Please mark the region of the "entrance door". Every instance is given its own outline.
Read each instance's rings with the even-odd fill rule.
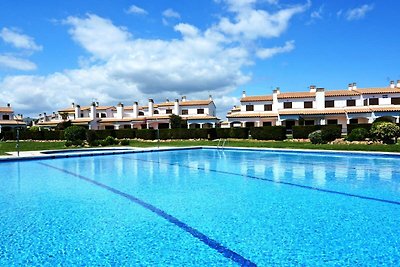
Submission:
[[[286,120],[285,124],[287,133],[292,133],[292,128],[295,124],[295,121],[293,120]]]

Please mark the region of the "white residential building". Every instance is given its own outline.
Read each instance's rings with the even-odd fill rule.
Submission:
[[[394,122],[399,123],[400,113],[400,79],[396,84],[392,80],[389,86],[376,88],[357,88],[356,83],[349,84],[347,89],[337,90],[327,90],[314,86],[310,86],[309,92],[294,92],[284,93],[278,88],[274,90],[272,95],[247,96],[244,91],[241,100],[241,105],[232,109],[227,115],[228,121],[230,127],[256,127],[281,125],[286,126],[289,132],[294,125],[317,125],[338,124],[342,125],[343,132],[347,131],[347,124],[351,124],[372,123],[376,118],[383,117],[388,117]]]
[[[8,105],[5,107],[0,107],[0,133],[3,131],[7,131],[12,129],[14,128],[21,127],[25,128],[26,127],[26,123],[21,120],[23,119],[21,114],[15,115],[13,110],[10,104],[6,104]]]
[[[53,128],[63,121],[70,121],[74,125],[81,125],[95,130],[106,129],[125,129],[129,128],[146,129],[151,129],[170,128],[170,116],[173,114],[178,115],[187,122],[188,128],[206,128],[215,127],[219,120],[216,116],[216,107],[211,95],[208,100],[186,100],[186,97],[182,97],[182,100],[168,101],[158,104],[154,103],[153,99],[148,99],[148,106],[139,106],[137,101],[130,106],[124,106],[121,102],[116,106],[101,106],[97,103],[92,103],[92,105],[81,107],[73,103],[70,108],[63,109],[49,116],[48,114],[41,115],[37,126]]]

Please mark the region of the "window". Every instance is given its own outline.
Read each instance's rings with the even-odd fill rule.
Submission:
[[[246,105],[246,111],[254,111],[254,105]]]
[[[305,120],[304,123],[304,125],[309,126],[314,125],[314,120]]]
[[[325,101],[325,108],[332,107],[334,107],[334,100],[329,100]]]
[[[139,116],[144,116],[144,112],[140,111],[138,113]]]
[[[84,117],[84,114],[82,113],[81,112],[80,117]]]
[[[255,123],[253,122],[246,122],[245,125],[247,127],[255,127]]]
[[[204,114],[204,109],[197,109],[197,114]]]
[[[379,98],[370,98],[369,101],[369,105],[379,105]]]
[[[10,116],[8,115],[3,115],[3,120],[10,120]]]
[[[263,126],[272,126],[272,122],[268,121],[270,122],[263,122]]]
[[[347,104],[345,105],[350,106],[356,106],[356,100],[347,100],[346,102]]]
[[[382,98],[388,98],[388,95],[383,95]]]
[[[106,113],[101,113],[101,118],[106,118],[107,117]]]
[[[313,108],[313,102],[311,101],[305,101],[304,104],[304,108]]]
[[[338,120],[336,119],[328,119],[327,122],[328,125],[334,125],[338,124]]]
[[[131,126],[129,125],[124,125],[123,128],[126,129],[131,129]]]
[[[358,124],[358,119],[350,119],[349,123],[352,124]]]
[[[98,113],[96,113],[96,118],[99,118],[100,116],[100,114]],[[82,118],[82,115],[81,116]]]
[[[265,105],[264,106],[264,111],[272,111],[272,104],[267,104]]]
[[[400,97],[395,97],[391,98],[391,104],[394,105],[400,105]]]
[[[284,109],[291,109],[292,107],[292,102],[284,102]]]
[[[183,109],[182,111],[182,115],[188,115],[188,110],[187,109]]]
[[[172,114],[172,109],[166,109],[166,114]]]
[[[159,114],[159,111],[158,110],[154,110],[154,114]]]
[[[364,106],[367,106],[368,104],[368,99],[365,99],[364,102]]]

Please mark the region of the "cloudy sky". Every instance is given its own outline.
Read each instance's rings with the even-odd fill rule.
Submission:
[[[121,101],[127,106],[137,100],[144,105],[149,97],[159,101],[177,98],[185,95],[190,99],[205,99],[212,93],[217,105],[219,115],[223,117],[227,110],[238,103],[243,89],[250,95],[270,94],[273,88],[280,87],[282,91],[302,91],[312,84],[329,89],[345,88],[349,82],[357,82],[360,87],[386,86],[390,80],[400,79],[399,21],[398,16],[400,2],[396,0],[375,1],[267,0],[176,0],[172,1],[154,0],[62,0],[15,0],[0,2],[0,107],[10,102],[17,113],[33,116],[43,112],[50,112],[68,106],[73,102],[86,105],[95,100],[101,103],[114,105]]]

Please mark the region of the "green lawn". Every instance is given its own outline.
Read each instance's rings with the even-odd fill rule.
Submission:
[[[400,145],[387,145],[375,144],[371,145],[351,144],[350,145],[344,144],[340,145],[338,144],[332,145],[326,144],[318,145],[314,145],[310,143],[290,142],[279,141],[275,142],[244,140],[228,140],[225,146],[242,147],[252,147],[275,148],[311,149],[334,150],[343,150],[366,151],[400,152]],[[64,142],[20,142],[20,151],[48,150],[55,149],[64,149]],[[216,146],[218,142],[205,140],[203,141],[182,141],[160,142],[160,147],[173,146],[177,147],[188,146]],[[0,155],[5,155],[5,152],[16,151],[15,142],[0,142]],[[157,142],[130,141],[130,146],[135,147],[157,147]]]

